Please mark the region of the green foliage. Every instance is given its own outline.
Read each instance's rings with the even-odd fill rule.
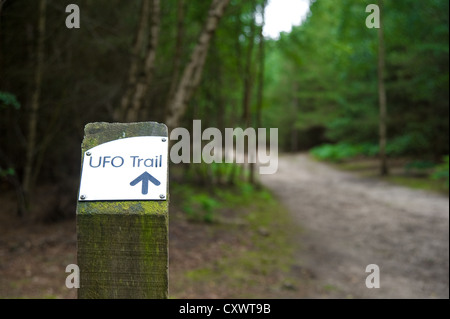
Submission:
[[[14,169],[12,168],[10,168],[4,169],[0,167],[0,178],[4,178],[10,176],[15,176],[15,174],[16,174]]]
[[[378,146],[370,144],[365,144],[355,145],[343,143],[337,144],[327,144],[319,146],[314,148],[310,151],[312,155],[316,158],[320,160],[325,160],[335,162],[341,161],[347,159],[353,158],[359,156],[375,156],[379,151]]]
[[[335,144],[326,144],[315,147],[310,150],[311,154],[318,159],[332,161],[340,161],[360,156],[373,157],[377,156],[379,153],[379,147],[377,144],[369,143],[354,144],[342,142]],[[407,134],[398,137],[388,142],[386,149],[386,155],[393,157],[397,157],[407,155],[421,155],[420,150],[423,150],[424,144],[426,143],[423,136],[416,134]],[[422,169],[430,168],[430,165],[435,165],[431,162],[417,160],[410,163],[410,168],[418,168],[423,165]]]
[[[411,132],[398,136],[388,142],[387,149],[386,151],[388,155],[394,156],[409,155],[419,155],[425,154],[428,146],[428,142],[425,136],[419,132]]]
[[[263,189],[261,189],[247,182],[240,181],[232,187],[234,188],[226,188],[216,189],[216,192],[223,202],[228,203],[229,206],[243,206],[250,205],[251,203],[256,201],[271,202],[273,199],[270,193]]]
[[[186,200],[182,207],[190,219],[191,218],[193,220],[202,221],[210,223],[214,221],[214,217],[217,209],[220,209],[221,203],[214,198],[208,194],[204,193],[200,193],[195,195],[194,195]]]
[[[223,201],[224,209],[238,213],[238,217],[243,223],[226,223],[227,234],[231,235],[234,243],[222,243],[213,256],[196,268],[187,270],[184,278],[178,282],[179,290],[183,290],[186,286],[195,287],[205,287],[214,282],[218,291],[222,287],[233,288],[233,296],[240,298],[253,298],[253,292],[257,293],[261,284],[265,285],[266,279],[273,276],[276,280],[271,282],[272,286],[280,286],[291,281],[289,273],[293,264],[293,248],[291,237],[300,231],[290,220],[287,210],[277,201],[272,198],[269,193],[263,190],[243,186],[242,192],[251,191],[254,196],[253,200],[240,207],[236,208],[234,203]],[[222,225],[209,225],[207,235],[211,240],[215,240],[217,230],[223,230]],[[230,190],[223,190],[221,195],[231,195]],[[239,201],[240,196],[233,196],[237,199],[233,202]],[[252,291],[251,295],[247,295],[249,291]]]
[[[190,220],[210,223],[216,222],[220,216],[222,211],[234,207],[241,207],[250,205],[255,202],[260,202],[273,203],[273,199],[270,193],[264,189],[260,189],[247,182],[240,181],[234,185],[224,186],[217,185],[206,188],[203,186],[195,186],[192,184],[182,183],[184,184],[172,183],[172,191],[175,196],[180,199],[180,205]]]
[[[412,170],[416,170],[423,171],[431,169],[435,167],[436,165],[434,162],[421,160],[416,160],[411,162],[410,162],[405,165],[405,170],[408,172]]]
[[[224,182],[228,179],[232,184],[236,182],[237,178],[241,174],[243,169],[241,165],[234,163],[216,163],[214,162],[210,164],[203,164],[203,168],[205,166],[209,166],[209,168],[208,168],[211,172],[213,179],[218,181],[220,182]],[[231,176],[231,181],[230,179]]]
[[[358,154],[359,145],[378,144],[378,103],[377,72],[378,43],[377,30],[365,28],[365,20],[368,14],[364,9],[374,1],[366,0],[321,0],[312,2],[310,15],[304,23],[268,46],[266,65],[266,98],[268,106],[265,117],[266,125],[280,128],[280,141],[289,141],[295,129],[306,131],[319,125],[327,129],[325,134],[329,142],[338,143],[337,147],[325,147],[322,151],[325,157],[339,159]],[[448,40],[449,24],[448,15],[449,1],[437,0],[428,3],[424,1],[403,0],[399,1],[385,1],[383,15],[385,28],[386,82],[388,111],[388,153],[392,156],[434,157],[448,154],[449,108],[449,47]]]
[[[0,91],[0,109],[4,109],[8,107],[11,107],[17,110],[20,109],[21,106],[16,97],[16,96],[10,93],[6,92]]]
[[[244,177],[249,174],[243,170],[243,166],[235,163],[215,163],[207,164],[204,162],[197,164],[191,164],[185,175],[185,180],[196,184],[209,185],[226,185],[224,186],[234,185],[238,183],[242,177]]]
[[[436,180],[443,180],[445,183],[447,190],[449,187],[449,157],[448,155],[443,158],[444,163],[436,167],[433,174],[432,173],[432,178]]]

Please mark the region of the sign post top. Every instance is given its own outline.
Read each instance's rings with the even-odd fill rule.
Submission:
[[[115,123],[97,122],[86,124],[85,129],[85,135],[82,145],[82,169],[80,186],[78,198],[79,201],[128,200],[163,200],[167,199],[168,153],[168,130],[165,124],[153,122],[125,123]]]
[[[87,124],[84,129],[85,135],[82,145],[82,151],[85,152],[89,149],[104,143],[120,139],[141,136],[159,136],[168,137],[168,129],[166,125],[161,123],[153,122],[123,123],[96,122]]]

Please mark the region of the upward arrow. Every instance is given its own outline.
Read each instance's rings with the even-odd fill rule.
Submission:
[[[131,182],[130,183],[131,186],[135,186],[136,185],[140,182],[142,181],[142,194],[145,195],[148,193],[148,186],[149,182],[152,182],[154,185],[159,186],[161,183],[157,179],[147,172],[145,172],[139,176]]]

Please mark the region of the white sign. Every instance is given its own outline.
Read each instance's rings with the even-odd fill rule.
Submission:
[[[168,138],[160,136],[143,136],[116,140],[99,145],[86,151],[83,157],[83,161],[79,195],[79,201],[122,200],[165,200],[167,195],[168,149]]]

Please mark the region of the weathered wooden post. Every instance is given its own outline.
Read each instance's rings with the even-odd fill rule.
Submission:
[[[155,298],[168,298],[168,134],[166,125],[152,122],[141,123],[90,123],[85,126],[85,135],[82,145],[82,170],[77,208],[78,264],[80,271],[80,287],[78,291],[78,298]]]

